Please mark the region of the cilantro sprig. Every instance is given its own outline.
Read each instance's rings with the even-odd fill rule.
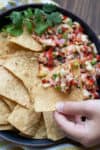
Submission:
[[[47,4],[43,6],[43,10],[47,13],[52,13],[50,12],[56,11],[56,6],[51,4]]]
[[[47,4],[45,5],[44,5],[42,9],[37,8],[33,10],[32,8],[29,8],[23,11],[13,11],[8,17],[11,21],[12,22],[8,25],[6,25],[3,29],[3,31],[8,33],[14,36],[20,36],[23,32],[23,27],[25,26],[29,33],[35,32],[36,34],[41,35],[46,31],[48,27],[52,27],[56,25],[61,23],[62,21],[61,13],[57,12],[56,10],[56,6],[51,4]]]

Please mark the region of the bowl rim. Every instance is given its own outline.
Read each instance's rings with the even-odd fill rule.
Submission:
[[[47,139],[43,139],[41,140],[25,138],[17,135],[10,131],[0,131],[0,138],[1,138],[7,141],[17,144],[25,146],[28,146],[36,148],[41,148],[53,146],[59,145],[57,144],[67,143],[71,142],[72,143],[77,144],[77,143],[70,140],[66,138],[56,141],[49,140]],[[90,26],[79,17],[68,10],[66,10],[60,7],[61,6],[56,6],[58,11],[59,11],[64,14],[69,16],[70,17],[74,20],[78,21],[83,27],[86,32],[86,33],[89,37],[94,44],[95,42],[95,44],[97,48],[99,54],[100,52],[100,42],[94,31],[93,31]],[[13,11],[21,11],[26,9],[30,7],[34,9],[35,8],[40,8],[44,6],[42,5],[46,5],[41,3],[39,4],[27,4],[19,6],[14,7],[2,13],[0,13],[0,19],[3,21],[5,17],[6,16],[12,12]]]

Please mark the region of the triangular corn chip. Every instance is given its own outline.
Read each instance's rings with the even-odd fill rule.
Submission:
[[[0,125],[4,125],[8,124],[8,121],[7,120],[10,113],[10,110],[7,104],[3,101],[2,97],[0,97]]]
[[[47,132],[47,136],[48,138],[53,140],[57,140],[61,139],[65,137],[65,134],[56,123],[53,117],[53,112],[43,112],[44,120],[45,120],[45,124]]]
[[[39,128],[38,128],[34,137],[36,139],[40,139],[47,138],[47,134],[44,120],[43,116],[41,116],[39,124]]]
[[[10,38],[10,42],[14,43],[23,47],[27,49],[27,50],[36,51],[37,52],[42,51],[42,47],[37,41],[32,38],[32,35],[27,32],[25,28],[23,34],[17,37],[12,37]]]
[[[30,98],[28,94],[27,90],[24,86],[20,80],[19,80],[14,76],[6,69],[2,67],[0,67],[0,95],[12,100],[13,101],[22,105],[22,106],[29,107],[30,105]]]
[[[38,126],[41,114],[40,113],[36,113],[33,108],[27,109],[22,107],[18,105],[17,105],[14,110],[11,114],[8,119],[9,123],[24,134],[30,136],[34,136],[38,128]]]

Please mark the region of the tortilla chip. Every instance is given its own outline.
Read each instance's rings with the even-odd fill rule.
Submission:
[[[14,57],[20,55],[20,56],[25,55],[30,55],[34,57],[34,56],[37,57],[38,57],[39,53],[31,52],[32,51],[27,51],[22,48],[19,48],[19,46],[17,46],[14,44],[10,44],[9,49],[14,49],[15,50],[14,53],[8,53],[4,55],[1,55],[0,58],[0,65],[3,65],[7,59],[12,58],[10,57]]]
[[[18,105],[17,105],[14,110],[11,114],[8,119],[8,122],[13,126],[24,134],[30,136],[34,136],[38,127],[40,118],[41,117],[41,113],[38,113],[34,112],[33,108],[27,109],[22,107]]]
[[[32,35],[27,32],[28,31],[24,29],[24,31],[22,35],[17,37],[11,37],[10,42],[14,43],[21,46],[22,47],[27,48],[27,50],[36,51],[37,52],[42,51],[42,47],[37,41],[32,38]]]
[[[7,120],[10,113],[9,107],[7,105],[2,99],[2,97],[0,97],[0,125],[4,125],[8,124],[8,121]]]
[[[39,124],[39,128],[38,128],[34,137],[36,139],[43,139],[47,137],[46,129],[44,120],[43,116],[41,116]]]
[[[10,57],[11,58],[7,59],[8,60],[4,62],[6,63],[2,65],[9,70],[11,72],[23,82],[26,88],[27,88],[32,99],[34,100],[34,94],[35,90],[31,90],[35,87],[36,87],[36,84],[38,84],[38,80],[40,79],[37,78],[38,70],[38,62],[37,62],[35,57],[32,57],[34,56],[30,54],[28,55],[29,54],[25,55],[20,55],[20,52],[19,55]]]
[[[13,49],[14,52],[13,53],[9,53],[14,56],[19,55],[20,52],[20,55],[25,55],[29,54],[33,55],[35,53],[31,51],[27,51],[25,48],[18,45],[14,43],[9,42],[9,46],[8,44],[9,48],[9,49]]]
[[[0,131],[5,130],[12,130],[14,128],[10,125],[0,125]]]
[[[45,124],[47,131],[47,137],[52,140],[57,140],[61,139],[65,137],[65,133],[60,129],[60,126],[59,128],[55,121],[53,117],[53,112],[43,112],[43,113]]]
[[[15,48],[14,50],[14,46],[12,49],[9,45],[9,41],[7,36],[6,36],[2,33],[0,33],[0,56],[4,56],[15,52],[16,50]]]
[[[71,93],[70,94],[66,94],[56,90],[57,89],[51,88],[44,88],[39,86],[36,88],[38,88],[36,92],[34,98],[35,96],[35,100],[34,107],[36,112],[50,111],[54,111],[56,109],[55,106],[57,102],[62,101],[79,101],[83,99],[83,94],[81,90],[77,88],[78,89],[73,89]],[[38,92],[39,91],[41,92]]]
[[[3,97],[3,101],[7,104],[11,112],[13,111],[16,105],[16,103],[8,99]]]
[[[74,100],[79,100],[83,99],[82,91],[81,90],[77,88],[78,89],[73,89],[73,91],[69,94],[65,94],[53,88],[48,88],[46,89],[41,86],[41,82],[39,78],[37,77],[38,73],[38,62],[35,60],[36,58],[29,54],[30,55],[24,55],[20,56],[20,55],[15,56],[17,57],[13,56],[6,60],[4,66],[5,67],[21,80],[22,80],[24,84],[27,88],[32,99],[35,100],[35,109],[37,112],[50,111],[54,111],[55,109],[56,102],[63,100],[63,101]]]
[[[9,53],[8,41],[3,41],[5,42],[0,41],[0,56],[3,56]]]
[[[0,32],[0,41],[4,42],[5,40],[8,36],[6,33],[2,32]]]
[[[6,36],[2,33],[0,33],[0,57],[5,57],[9,55],[13,55],[11,54],[16,55],[17,55],[17,51],[19,55],[19,51],[20,53],[20,55],[25,54],[26,52],[26,54],[30,52],[31,53],[33,52],[31,51],[27,51],[25,48],[18,45],[14,43],[12,43],[8,40],[11,39],[7,36]]]
[[[7,60],[8,56],[9,55],[5,55],[5,56],[0,57],[0,66],[4,64],[3,63]]]
[[[56,89],[52,87],[45,88],[41,86],[43,85],[39,85],[36,90],[37,94],[36,92],[34,96],[35,101],[34,105],[35,111],[40,112],[49,111],[53,111],[55,110],[55,106],[57,102],[62,101],[79,101],[83,100],[83,92],[81,87],[80,88],[74,87],[72,88],[70,93],[64,93],[59,90]],[[51,78],[53,76],[51,75],[58,71],[59,73],[59,68],[60,70],[62,66],[61,65],[59,66],[54,68],[46,77],[47,80]],[[74,77],[77,77],[78,78],[80,86],[81,86],[80,80],[79,80],[80,78],[80,68],[75,68],[73,71]],[[38,92],[39,91],[41,92]]]
[[[24,86],[20,80],[19,80],[9,72],[8,71],[8,70],[2,67],[0,67],[0,95],[12,100],[13,101],[17,103],[23,105],[21,106],[29,107],[30,105],[30,98],[28,94],[27,90]]]
[[[4,33],[0,33],[0,56],[7,54],[8,50],[9,52],[8,44],[7,37],[2,34]]]

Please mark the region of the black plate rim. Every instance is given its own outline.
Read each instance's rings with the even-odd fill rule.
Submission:
[[[75,144],[77,144],[72,141],[67,139],[67,138],[62,139],[54,142],[54,141],[46,139],[42,140],[37,140],[26,138],[21,137],[19,138],[17,134],[13,135],[13,132],[7,131],[0,131],[0,138],[1,138],[7,141],[17,144],[25,146],[28,146],[36,148],[41,148],[46,147],[55,146],[59,144],[65,143],[69,143],[70,142]],[[100,42],[94,31],[90,28],[88,24],[84,22],[81,18],[72,13],[68,10],[66,10],[58,6],[57,7],[58,11],[60,11],[62,13],[66,14],[72,18],[72,19],[77,21],[80,22],[86,31],[86,32],[89,36],[90,38],[95,44],[98,50],[98,53],[100,53]],[[40,8],[45,4],[25,4],[27,5],[23,5],[12,8],[8,10],[7,11],[0,14],[0,19],[3,21],[2,19],[3,17],[8,15],[10,13],[15,10],[20,10],[20,11],[25,9],[29,7],[35,8],[39,7]]]

